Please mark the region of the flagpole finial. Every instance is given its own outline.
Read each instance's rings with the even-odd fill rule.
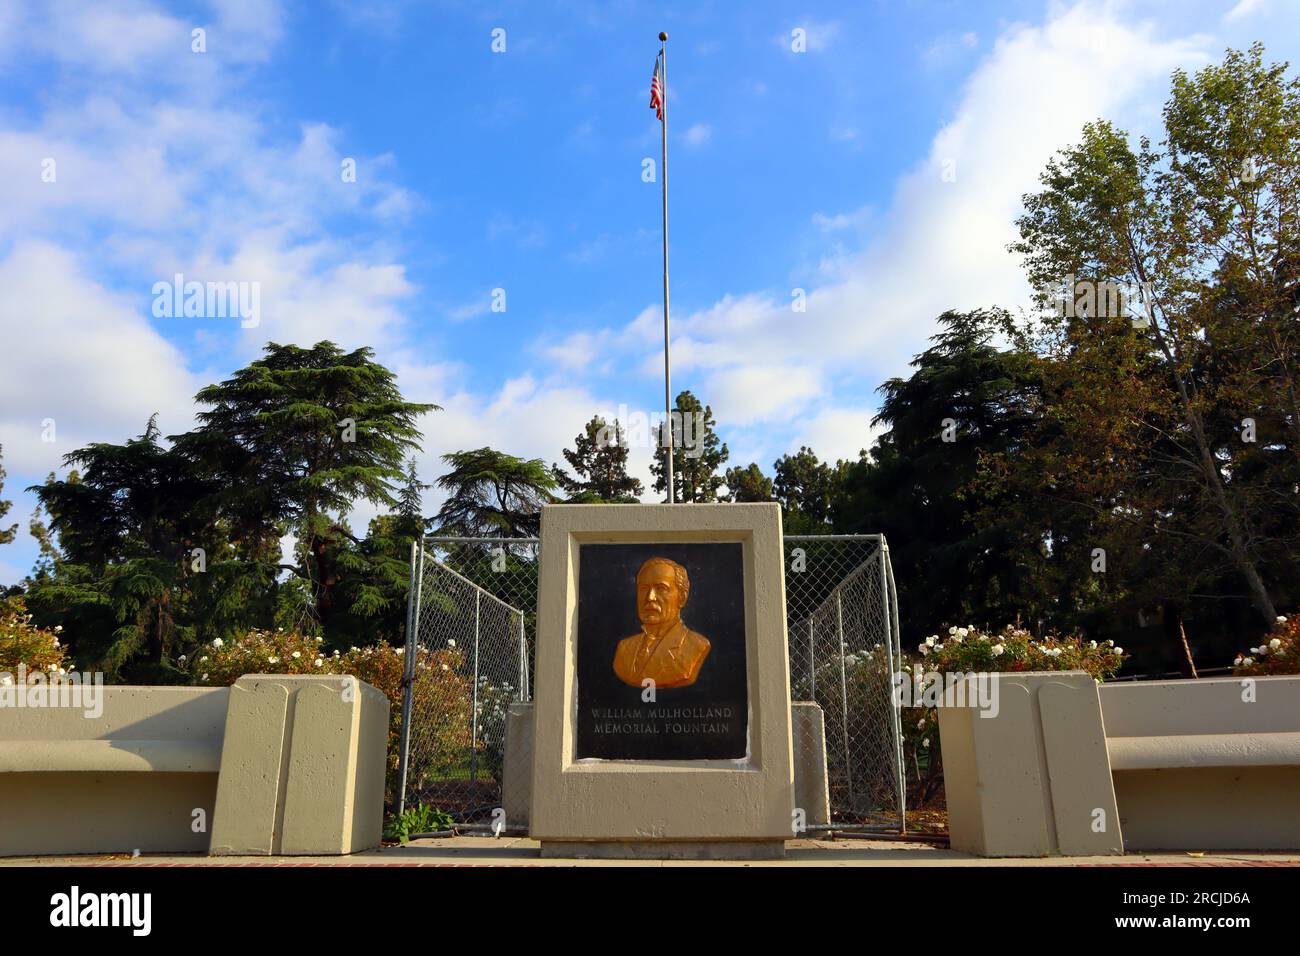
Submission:
[[[667,33],[661,31],[659,34],[659,39],[662,41],[667,41],[668,37]]]

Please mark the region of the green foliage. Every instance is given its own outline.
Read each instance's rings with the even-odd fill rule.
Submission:
[[[526,460],[485,447],[473,450],[453,452],[442,457],[452,469],[438,479],[438,485],[448,492],[448,497],[434,520],[438,533],[468,536],[536,536],[540,529],[540,507],[554,500],[557,483],[554,475],[541,459]]]
[[[65,669],[73,669],[75,665],[67,656],[67,651],[60,639],[62,627],[43,629],[35,626],[23,600],[18,597],[0,598],[0,671],[10,675],[9,680],[13,681],[20,665],[24,665],[28,672],[37,671],[62,673]]]
[[[1107,515],[1107,529],[1135,564],[1149,551],[1163,574],[1145,578],[1132,566],[1130,578],[1185,605],[1208,590],[1246,598],[1254,608],[1257,627],[1274,621],[1274,596],[1300,587],[1300,497],[1300,410],[1298,388],[1300,233],[1294,213],[1300,184],[1300,79],[1286,79],[1285,64],[1265,65],[1259,44],[1189,76],[1177,70],[1164,112],[1165,136],[1157,147],[1144,138],[1133,149],[1126,134],[1105,121],[1085,125],[1080,142],[1060,152],[1041,175],[1042,191],[1026,196],[1015,251],[1022,253],[1030,280],[1041,290],[1081,280],[1088,288],[1110,283],[1140,290],[1137,329],[1130,315],[1091,309],[1050,309],[1028,339],[1050,363],[1052,407],[1044,422],[1059,434],[1035,440],[1036,455],[1021,459],[1020,468],[1044,468],[1061,481],[1055,497]],[[1256,434],[1252,439],[1242,433],[1247,418]]]
[[[654,491],[667,494],[667,436],[671,434],[671,445],[674,450],[674,502],[712,502],[718,500],[718,491],[726,479],[716,472],[726,463],[729,453],[726,443],[721,442],[715,431],[716,424],[711,407],[703,405],[688,389],[677,395],[674,410],[674,418],[659,424],[651,469],[655,478]]]
[[[62,482],[53,476],[34,490],[48,522],[34,514],[31,531],[41,544],[42,559],[27,582],[29,606],[39,623],[65,623],[77,637],[77,653],[113,678],[164,683],[188,679],[175,661],[214,639],[235,639],[252,627],[280,626],[324,636],[334,646],[379,638],[399,640],[409,577],[409,544],[421,531],[418,476],[404,456],[417,445],[416,417],[436,407],[402,401],[391,372],[372,360],[368,348],[346,353],[325,341],[310,349],[269,344],[264,357],[198,395],[210,408],[199,413],[200,427],[164,443],[153,418],[142,435],[123,444],[94,443],[65,456],[74,471]],[[397,509],[374,519],[364,539],[353,535],[344,517],[356,499],[367,499]],[[293,561],[281,563],[281,541],[290,534],[297,538]]]
[[[831,484],[830,514],[836,533],[884,532],[890,544],[905,634],[929,633],[946,619],[976,619],[995,626],[1013,622],[1019,614],[1043,612],[1049,599],[1041,590],[1045,552],[1042,532],[1018,518],[1015,500],[1000,491],[984,491],[975,486],[984,456],[1021,448],[1034,422],[1038,385],[1032,362],[1017,352],[1001,351],[990,342],[1006,314],[993,309],[943,314],[933,346],[914,359],[911,377],[890,379],[881,389],[885,397],[875,423],[887,426],[871,455],[841,466],[835,483],[826,475],[793,488],[812,487],[818,507],[826,484]],[[809,453],[794,464],[816,477],[815,458]]]
[[[738,466],[727,469],[725,479],[728,490],[728,500],[735,502],[766,502],[775,500],[773,480],[765,475],[756,463],[752,463],[744,469]]]
[[[1235,676],[1300,675],[1300,614],[1288,617],[1278,616],[1274,626],[1264,636],[1259,646],[1237,655],[1233,663],[1233,672]]]
[[[774,465],[773,493],[782,506],[785,532],[795,534],[828,533],[831,529],[829,524],[831,503],[850,465],[842,460],[834,467],[821,462],[810,448],[802,445],[797,453],[784,455],[777,459]]]
[[[552,468],[559,486],[570,495],[570,503],[635,503],[644,491],[641,481],[628,475],[627,464],[629,449],[620,424],[616,420],[611,427],[601,416],[594,416],[586,425],[583,433],[576,436],[574,449],[564,449],[562,454],[576,474],[576,478],[569,475],[557,465]]]
[[[400,815],[391,815],[385,823],[384,839],[406,843],[416,834],[448,831],[454,828],[455,822],[449,814],[429,804],[423,804],[408,808]]]
[[[14,524],[7,529],[0,524],[0,545],[7,544],[13,541],[16,535],[18,525]],[[0,523],[12,508],[12,501],[0,499]],[[0,444],[0,492],[2,492],[6,473],[3,464],[3,446]]]

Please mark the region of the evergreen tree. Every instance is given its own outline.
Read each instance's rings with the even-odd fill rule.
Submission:
[[[0,545],[7,544],[13,541],[19,525],[15,524],[6,529],[0,524]],[[11,501],[0,499],[0,522],[7,515],[12,506]],[[3,491],[4,480],[6,472],[3,466],[3,446],[0,444],[0,492]]]
[[[603,502],[636,503],[644,490],[641,481],[627,474],[628,446],[620,425],[616,420],[612,427],[600,416],[594,416],[586,425],[583,433],[575,437],[573,449],[564,449],[562,453],[577,476],[572,477],[557,465],[552,467],[560,488],[569,493],[569,502]]]
[[[344,579],[340,560],[357,541],[343,519],[357,499],[396,507],[395,484],[409,477],[402,467],[408,452],[418,449],[417,417],[440,406],[404,401],[391,371],[373,360],[369,347],[346,352],[325,340],[309,348],[268,343],[264,356],[222,383],[204,388],[196,398],[211,408],[198,414],[200,428],[176,439],[177,446],[207,465],[220,483],[215,502],[230,517],[235,535],[254,541],[265,554],[288,532],[296,535],[301,545],[300,560],[288,569],[309,583],[314,614],[324,627],[339,607],[335,592]]]
[[[1023,447],[1040,405],[1032,357],[998,350],[990,341],[1006,317],[1002,311],[945,312],[933,346],[913,360],[911,377],[890,379],[880,390],[886,395],[875,422],[889,426],[871,453],[846,466],[829,508],[834,532],[886,534],[898,586],[904,633],[919,639],[953,622],[1000,626],[1027,612],[1037,615],[1046,609],[1041,593],[1045,530],[1023,521],[1016,501],[1007,491],[980,498],[976,485],[983,456]],[[1001,516],[997,524],[978,524],[973,516],[980,511]]]
[[[422,510],[422,493],[431,486],[420,482],[415,458],[411,458],[408,463],[405,482],[399,495],[397,515],[409,523],[416,525],[410,533],[416,534],[423,525]]]
[[[775,462],[774,494],[782,506],[784,526],[787,533],[829,533],[830,505],[842,473],[848,465],[842,462],[835,468],[820,462],[814,452],[802,445],[796,454],[783,456]]]
[[[725,479],[728,490],[728,500],[734,502],[767,502],[775,500],[773,481],[763,473],[755,462],[744,468],[738,466],[727,469]]]
[[[687,389],[677,395],[673,416],[658,426],[656,448],[650,470],[655,477],[654,491],[667,494],[667,450],[670,444],[674,451],[674,502],[700,503],[718,501],[717,493],[725,481],[725,477],[717,473],[729,456],[727,445],[721,442],[715,431],[716,423],[710,406],[705,406]]]
[[[86,628],[72,629],[77,653],[96,661],[110,674],[167,681],[167,662],[175,648],[193,642],[193,600],[188,585],[195,573],[194,548],[213,560],[222,549],[212,510],[202,506],[215,487],[180,450],[162,447],[155,415],[140,436],[121,445],[95,443],[68,454],[63,461],[80,469],[79,475],[31,488],[51,518],[48,532],[58,536],[64,559],[56,574],[35,582],[28,601],[37,612],[71,611]]]
[[[448,492],[448,497],[434,520],[438,533],[474,537],[492,536],[523,537],[536,536],[540,530],[540,509],[543,504],[554,501],[557,484],[554,474],[541,459],[526,460],[485,447],[474,450],[453,452],[442,457],[452,470],[438,479],[438,485]]]

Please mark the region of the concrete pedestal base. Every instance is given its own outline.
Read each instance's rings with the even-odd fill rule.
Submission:
[[[824,724],[821,707],[813,702],[794,702],[791,706],[791,719],[793,730],[794,785],[795,807],[804,810],[804,822],[808,827],[827,826],[831,823]],[[533,703],[517,702],[509,705],[506,716],[502,804],[508,826],[528,830],[533,768]]]
[[[779,860],[785,858],[785,842],[777,840],[755,841],[654,841],[632,842],[580,841],[541,841],[541,857],[548,858],[635,860]]]

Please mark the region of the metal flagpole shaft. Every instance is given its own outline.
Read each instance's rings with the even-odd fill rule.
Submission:
[[[663,116],[661,124],[661,162],[663,241],[664,354],[665,376],[665,427],[668,433],[667,452],[667,486],[669,503],[675,503],[674,446],[671,412],[670,335],[669,328],[668,218],[667,189],[667,124],[666,33],[661,32],[659,36],[661,43],[661,84],[660,97]]]

